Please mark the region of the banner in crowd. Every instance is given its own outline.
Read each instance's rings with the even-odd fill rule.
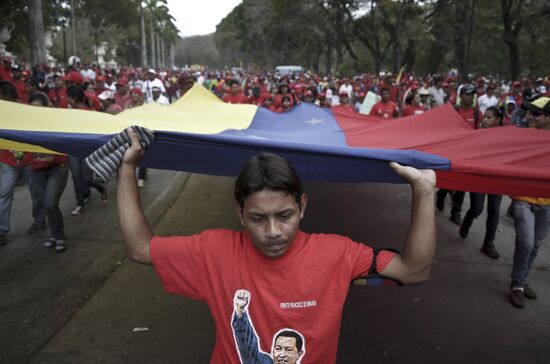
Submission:
[[[278,114],[253,105],[226,104],[201,86],[196,85],[183,97],[168,107],[150,104],[127,110],[117,115],[87,111],[36,107],[0,101],[1,120],[0,128],[0,149],[18,149],[44,152],[43,148],[62,153],[84,157],[90,154],[122,130],[131,125],[139,125],[155,131],[155,139],[142,161],[144,167],[178,170],[217,175],[236,176],[246,158],[263,151],[277,153],[289,159],[304,179],[340,182],[402,182],[388,165],[389,160],[420,168],[431,168],[437,171],[439,187],[467,191],[499,194],[550,197],[550,135],[548,131],[507,127],[473,130],[449,104],[420,115],[397,119],[383,120],[351,112],[341,108],[326,109],[303,103],[286,113]]]

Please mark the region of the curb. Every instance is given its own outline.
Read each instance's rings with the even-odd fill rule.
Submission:
[[[185,186],[191,174],[187,172],[179,172],[176,176],[158,196],[153,201],[145,210],[145,214],[151,227],[155,226],[160,219],[173,204],[176,200],[176,197]]]

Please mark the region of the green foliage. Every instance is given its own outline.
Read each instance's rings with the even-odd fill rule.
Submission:
[[[469,73],[477,73],[510,76],[511,54],[505,38],[503,13],[500,0],[310,0],[296,1],[274,0],[245,0],[218,24],[215,39],[223,64],[235,64],[242,60],[247,64],[256,64],[268,69],[278,64],[299,64],[307,68],[322,71],[353,73],[387,71],[398,72],[401,67],[417,73],[444,73],[454,68],[461,68],[463,76]],[[549,25],[550,7],[545,0],[529,0],[520,8],[521,0],[502,0],[514,4],[514,19],[524,24],[518,35],[520,73],[549,74],[550,67],[546,61],[549,53],[544,46],[550,39]]]
[[[65,23],[67,47],[67,56],[71,55],[73,30],[76,26],[76,40],[79,56],[82,62],[95,62],[94,48],[103,42],[108,42],[110,50],[117,50],[115,59],[118,63],[140,65],[141,40],[139,10],[140,0],[43,0],[43,16],[46,29],[53,30],[55,35],[53,47],[49,51],[56,58],[63,61],[63,39],[62,24]],[[21,60],[28,60],[29,38],[29,32],[28,9],[24,0],[5,0],[0,3],[0,24],[9,22],[15,25],[11,40],[7,44],[7,49],[13,53],[18,55]],[[154,30],[167,45],[174,44],[179,40],[178,31],[174,23],[174,19],[170,14],[165,0],[148,0],[146,15],[151,17],[155,26]],[[111,56],[107,55],[105,60],[110,60]],[[74,10],[74,19],[71,11]]]

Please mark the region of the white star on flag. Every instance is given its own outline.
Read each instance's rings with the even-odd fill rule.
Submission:
[[[324,119],[319,119],[313,118],[304,122],[312,125],[314,125],[319,124],[324,122]]]

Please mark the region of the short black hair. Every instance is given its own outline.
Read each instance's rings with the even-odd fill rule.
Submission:
[[[243,209],[245,200],[250,194],[264,190],[277,191],[284,192],[294,196],[297,203],[300,204],[300,200],[303,193],[303,185],[296,171],[287,160],[277,155],[269,153],[262,153],[251,158],[245,163],[236,180],[234,188],[234,197],[239,206]]]
[[[78,85],[72,85],[68,87],[66,91],[66,95],[74,99],[75,99],[76,102],[85,103],[87,100],[82,87]]]
[[[276,342],[279,337],[288,337],[295,338],[296,342],[296,347],[298,351],[298,352],[302,351],[303,344],[303,340],[300,334],[295,331],[291,330],[283,330],[276,335],[274,343],[276,343]]]
[[[49,98],[48,97],[45,93],[40,91],[35,91],[29,98],[28,103],[30,104],[37,100],[40,101],[43,106],[48,106],[49,102]]]
[[[17,91],[15,87],[12,82],[6,81],[0,81],[0,96],[6,101],[16,101],[19,99]]]

